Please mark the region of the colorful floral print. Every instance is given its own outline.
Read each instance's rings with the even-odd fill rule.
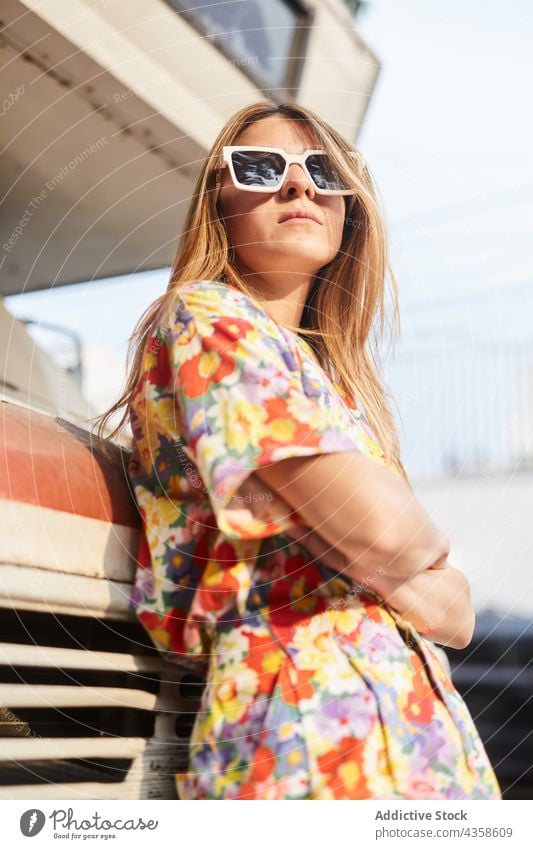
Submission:
[[[196,281],[180,288],[167,306],[145,348],[142,372],[131,407],[134,447],[128,471],[144,523],[131,602],[140,621],[165,659],[207,676],[191,738],[189,770],[176,776],[178,795],[184,799],[467,799],[501,798],[498,784],[470,715],[430,643],[380,599],[316,559],[289,532],[303,521],[276,493],[268,492],[254,470],[283,458],[354,450],[386,465],[385,457],[363,412],[319,366],[307,341],[277,324],[259,303],[222,281]]]

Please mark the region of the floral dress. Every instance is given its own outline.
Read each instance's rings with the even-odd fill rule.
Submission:
[[[307,341],[276,323],[257,301],[222,281],[195,281],[180,288],[162,312],[144,351],[142,371],[130,408],[134,442],[128,472],[143,522],[132,600],[137,616],[161,654],[169,661],[207,677],[191,737],[188,772],[176,774],[177,793],[181,799],[501,799],[498,784],[467,707],[455,689],[432,645],[374,594],[310,555],[301,541],[290,537],[290,529],[303,524],[301,517],[253,474],[255,469],[288,457],[357,451],[384,465],[386,461],[364,414],[318,364]]]

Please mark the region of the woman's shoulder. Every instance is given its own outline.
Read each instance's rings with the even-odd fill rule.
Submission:
[[[234,286],[219,280],[195,280],[181,285],[176,290],[176,295],[186,302],[199,305],[209,309],[247,309],[259,312],[269,317],[259,299],[252,296]]]
[[[217,280],[194,280],[178,286],[168,300],[162,316],[162,322],[170,327],[174,324],[181,326],[185,320],[188,324],[191,320],[201,327],[228,319],[237,321],[248,322],[255,329],[285,342],[287,338],[281,326],[271,317],[258,299],[225,282]]]

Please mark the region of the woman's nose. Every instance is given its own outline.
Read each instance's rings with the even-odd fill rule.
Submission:
[[[315,188],[313,182],[308,176],[302,166],[297,163],[292,163],[289,167],[286,177],[280,190],[281,195],[285,197],[295,196],[299,197],[305,193],[312,199],[315,195]]]

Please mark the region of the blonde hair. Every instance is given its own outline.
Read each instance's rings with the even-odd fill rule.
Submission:
[[[340,249],[334,259],[318,271],[312,283],[299,327],[284,326],[297,332],[309,342],[321,364],[351,398],[361,398],[365,414],[387,459],[409,483],[400,455],[399,441],[386,390],[381,380],[369,344],[382,341],[386,319],[385,288],[387,274],[391,285],[394,328],[400,333],[397,283],[388,258],[388,242],[384,216],[370,171],[363,158],[337,131],[310,109],[292,102],[277,105],[261,100],[237,111],[220,130],[198,178],[186,218],[167,289],[142,314],[129,340],[127,362],[133,357],[123,392],[111,408],[98,417],[98,437],[113,440],[128,419],[130,403],[140,376],[144,349],[160,314],[182,285],[195,280],[222,280],[236,287],[257,302],[257,293],[250,289],[235,257],[223,219],[218,212],[216,187],[217,167],[223,146],[235,144],[241,132],[254,123],[270,116],[276,116],[301,123],[311,136],[312,143],[327,149],[337,169],[356,193],[346,197],[346,216]],[[104,436],[108,420],[123,407],[123,413],[118,424]],[[370,339],[377,318],[378,340]]]

